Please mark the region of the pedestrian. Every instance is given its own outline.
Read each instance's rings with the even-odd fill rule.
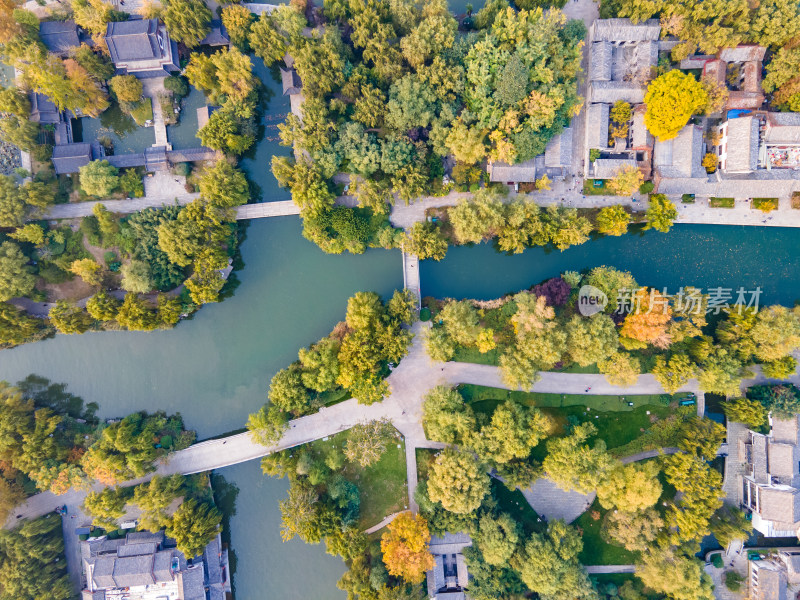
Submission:
[[[227,443],[227,440],[224,440],[223,443],[223,445]]]
[[[588,387],[585,389],[585,393],[588,393],[592,388],[590,387],[592,386]]]

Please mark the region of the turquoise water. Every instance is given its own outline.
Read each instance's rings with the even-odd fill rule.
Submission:
[[[518,255],[509,256],[499,253],[489,244],[451,248],[443,262],[423,261],[420,267],[422,293],[429,296],[489,299],[522,289],[568,270],[580,270],[606,264],[630,271],[640,284],[668,288],[668,293],[675,293],[680,286],[746,288],[762,287],[762,301],[792,305],[800,296],[800,285],[796,279],[800,269],[800,229],[786,228],[700,225],[678,225],[668,234],[650,231],[617,238],[605,237],[560,252],[556,250],[530,249]]]
[[[280,188],[271,171],[271,162],[273,155],[290,155],[290,149],[279,144],[277,125],[283,121],[290,110],[289,96],[283,96],[277,65],[270,69],[266,67],[261,59],[252,55],[253,69],[264,85],[265,106],[260,123],[263,135],[262,139],[242,157],[241,166],[247,173],[249,179],[254,186],[261,202],[290,200],[291,196],[288,190]]]
[[[196,134],[198,130],[197,109],[206,105],[205,94],[191,86],[189,95],[184,98],[181,102],[181,111],[179,117],[179,121],[177,125],[167,126],[167,138],[174,150],[201,147],[201,143]]]
[[[83,141],[92,142],[103,136],[109,137],[112,141],[114,146],[114,154],[140,153],[155,143],[155,136],[153,127],[139,127],[129,115],[123,113],[116,102],[112,102],[111,106],[97,118],[82,117],[79,121],[79,126],[75,128],[75,142]]]

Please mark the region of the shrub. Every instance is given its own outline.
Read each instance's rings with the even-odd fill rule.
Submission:
[[[600,158],[601,153],[599,149],[590,149],[589,154],[590,162],[593,162]]]
[[[778,209],[778,198],[752,198],[752,208],[767,213]]]
[[[718,158],[716,154],[711,153],[707,153],[702,160],[701,164],[706,170],[708,174],[713,173],[717,170],[718,162]]]
[[[712,563],[714,567],[719,568],[723,568],[724,564],[722,557],[720,553],[717,553],[713,555],[712,559]]]
[[[429,308],[425,307],[420,310],[420,320],[425,322],[430,320],[431,318],[431,312]]]
[[[654,183],[651,181],[644,181],[639,187],[639,192],[642,194],[650,194],[654,189]]]
[[[741,589],[741,585],[743,581],[743,577],[738,573],[734,571],[728,571],[725,575],[725,584],[728,589],[733,592],[737,592]]]

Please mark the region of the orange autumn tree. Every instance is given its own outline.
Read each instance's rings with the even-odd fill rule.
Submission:
[[[434,560],[428,549],[428,544],[431,536],[425,518],[407,511],[397,516],[387,527],[388,531],[384,533],[381,539],[381,548],[383,555],[383,560],[389,573],[394,576],[402,578],[411,583],[421,583],[425,576],[425,572],[434,567]]]
[[[632,294],[629,312],[624,321],[620,330],[620,343],[629,350],[638,349],[650,344],[660,348],[667,348],[670,344],[670,337],[666,331],[672,318],[672,308],[669,303],[669,298],[653,289],[641,288]]]

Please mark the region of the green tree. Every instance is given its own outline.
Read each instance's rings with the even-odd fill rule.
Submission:
[[[758,4],[751,18],[749,26],[749,37],[757,44],[774,48],[782,46],[788,41],[800,34],[800,14],[798,14],[797,5],[787,0],[764,0]]]
[[[257,412],[249,415],[246,426],[254,441],[263,445],[269,446],[277,442],[282,436],[288,427],[288,415],[273,405],[268,407],[264,406]]]
[[[678,215],[676,206],[663,194],[655,194],[650,196],[649,206],[646,212],[647,223],[646,228],[666,233],[670,230],[674,221]]]
[[[120,102],[137,102],[141,99],[143,91],[143,86],[140,80],[133,75],[118,75],[111,78],[110,83],[111,90]]]
[[[72,303],[66,300],[58,300],[54,306],[49,310],[49,319],[59,333],[68,334],[83,333],[89,329],[94,323],[93,319],[83,309]]]
[[[689,382],[689,380],[697,375],[697,367],[686,354],[673,354],[668,359],[663,356],[657,356],[654,365],[651,370],[656,379],[668,394],[674,393]]]
[[[587,218],[579,215],[577,209],[553,205],[549,205],[542,215],[543,232],[554,246],[562,251],[571,246],[584,243],[589,240],[589,235],[592,230],[591,224]]]
[[[726,395],[738,396],[742,379],[752,376],[752,372],[739,359],[726,349],[715,345],[706,359],[702,362],[698,380],[701,388],[705,391]]]
[[[551,439],[547,443],[547,454],[542,464],[543,469],[547,476],[563,489],[570,489],[585,493],[594,490],[600,482],[604,480],[609,470],[615,466],[615,462],[606,451],[605,442],[597,439],[592,447],[586,441],[597,433],[596,427],[591,423],[585,423],[575,427],[570,435],[562,438]]]
[[[46,335],[48,329],[44,320],[29,316],[20,309],[15,306],[5,302],[0,302],[0,345],[6,347],[10,347],[34,340],[41,336]]]
[[[0,227],[17,227],[23,225],[26,210],[24,199],[12,176],[0,175]]]
[[[386,124],[400,133],[404,133],[416,127],[427,127],[435,118],[437,110],[437,98],[433,90],[428,85],[421,81],[417,75],[409,74],[394,82],[389,91],[389,97],[385,119]]]
[[[83,281],[90,285],[100,285],[102,278],[102,266],[90,258],[75,260],[70,267],[70,271],[74,274],[79,276]]]
[[[457,241],[462,244],[467,243],[478,243],[487,237],[492,237],[504,223],[504,207],[496,194],[487,190],[480,190],[474,197],[462,199],[456,206],[449,209],[447,213]]]
[[[139,528],[148,531],[158,531],[171,525],[172,520],[167,510],[173,502],[183,494],[183,478],[180,474],[167,477],[156,475],[149,482],[138,485],[134,488],[132,502],[142,511],[139,520]]]
[[[388,420],[376,420],[365,423],[357,424],[349,430],[344,449],[344,454],[348,461],[356,463],[362,467],[367,467],[376,463],[380,460],[388,445],[394,441],[396,433],[394,429]]]
[[[639,188],[643,180],[643,176],[640,170],[635,166],[631,165],[620,168],[612,179],[607,182],[607,187],[613,192],[618,195],[628,196],[634,194]]]
[[[631,216],[622,205],[614,205],[601,208],[596,219],[596,227],[599,232],[607,235],[618,236],[624,235],[628,231],[628,227],[631,221]]]
[[[456,342],[449,336],[444,328],[433,328],[426,330],[425,337],[425,343],[426,351],[431,360],[445,362],[452,359],[456,350]]]
[[[711,520],[711,531],[717,540],[723,547],[727,547],[730,543],[736,540],[747,541],[751,536],[753,527],[751,522],[743,511],[733,507],[726,505],[717,510],[714,514]]]
[[[431,259],[439,261],[443,259],[447,252],[448,244],[446,239],[435,224],[427,222],[416,222],[405,235],[403,242],[403,247],[406,252],[416,256],[421,260]]]
[[[162,18],[169,32],[172,39],[182,43],[189,48],[193,48],[198,45],[200,41],[207,36],[210,31],[210,23],[212,19],[212,14],[203,0],[164,0]]]
[[[613,385],[623,386],[627,386],[635,384],[641,372],[641,365],[639,360],[634,356],[625,352],[616,352],[607,358],[598,362],[598,369],[604,374],[607,381]]]
[[[115,319],[121,304],[119,300],[112,296],[105,290],[101,290],[87,301],[86,309],[91,317],[99,321],[110,321]]]
[[[427,437],[435,441],[458,445],[476,430],[476,419],[471,407],[465,404],[462,395],[455,389],[437,385],[427,393],[423,407],[423,416],[422,421]]]
[[[484,513],[478,523],[478,532],[474,540],[484,559],[488,564],[499,567],[507,564],[516,551],[521,538],[519,525],[509,514],[503,513],[495,517],[490,513]]]
[[[120,272],[122,276],[121,287],[128,292],[139,293],[145,293],[150,292],[153,288],[153,284],[150,269],[146,262],[137,260],[133,260],[121,266]]]
[[[262,13],[257,21],[251,25],[248,42],[250,46],[255,54],[262,59],[267,66],[270,66],[283,58],[287,51],[286,41],[283,35],[278,29],[273,19],[267,11]]]
[[[702,563],[696,559],[685,556],[672,549],[654,549],[642,555],[642,564],[637,565],[637,575],[647,587],[659,593],[666,594],[675,600],[714,600],[713,584],[710,576],[703,571]]]
[[[248,8],[239,4],[230,4],[222,8],[221,20],[227,31],[232,44],[242,51],[247,51],[249,47],[250,28],[255,18]]]
[[[107,160],[95,160],[79,168],[79,175],[81,187],[85,193],[91,196],[106,197],[112,194],[119,187],[118,169],[110,164]]]
[[[470,301],[465,300],[463,301],[451,301],[446,304],[439,314],[439,319],[443,322],[445,331],[457,344],[465,346],[471,346],[475,344],[478,335],[480,331],[479,318],[478,312]]]
[[[125,297],[118,311],[116,319],[118,324],[132,331],[147,331],[155,329],[158,325],[158,323],[155,312],[144,298],[138,294],[133,292],[128,292]]]
[[[167,534],[176,541],[177,549],[186,556],[198,556],[202,554],[205,548],[219,532],[223,514],[213,505],[207,502],[200,502],[191,498],[180,505],[173,516],[171,524],[167,529]]]
[[[73,57],[78,63],[82,67],[98,82],[105,82],[111,79],[114,75],[115,69],[108,56],[101,52],[97,53],[88,45],[83,43],[80,47],[72,51]]]
[[[703,110],[708,102],[708,95],[704,87],[689,73],[684,73],[679,70],[672,70],[660,76],[651,82],[645,96],[645,103],[647,107],[644,118],[647,129],[662,142],[676,137],[678,133],[688,122],[691,116]]]
[[[508,400],[495,408],[490,417],[488,423],[484,424],[476,435],[469,436],[467,445],[472,447],[481,458],[491,463],[507,463],[514,459],[526,459],[531,451],[546,435],[551,425],[550,420],[542,413],[534,408],[525,407]]]
[[[737,398],[724,403],[722,409],[729,421],[742,423],[753,429],[757,429],[767,423],[767,413],[765,407],[759,402],[745,398]]]
[[[616,327],[612,319],[607,315],[600,313],[589,317],[574,316],[566,323],[565,330],[568,336],[567,343],[567,351],[572,361],[582,366],[586,366],[597,363],[612,356],[618,349],[618,337]]]
[[[610,511],[607,515],[605,525],[605,533],[615,543],[632,552],[643,552],[650,549],[664,526],[664,521],[657,510],[653,508],[648,508],[637,512],[625,512],[621,510]]]
[[[269,394],[270,402],[283,412],[288,412],[297,417],[307,413],[310,408],[310,395],[308,390],[303,384],[302,373],[299,364],[295,363],[288,368],[280,370],[272,379],[270,383]]]
[[[489,491],[489,477],[482,466],[471,453],[450,448],[444,448],[431,465],[428,482],[428,491],[430,498],[433,502],[440,502],[445,509],[456,514],[466,514],[474,512],[478,508]]]
[[[199,185],[201,196],[214,206],[224,208],[230,208],[247,203],[250,197],[249,185],[243,172],[224,160],[219,160],[210,168],[204,171],[199,181]]]
[[[110,530],[117,529],[119,519],[126,514],[125,507],[127,503],[128,493],[124,488],[112,488],[108,487],[99,492],[90,492],[84,500],[82,508],[86,512],[92,517],[93,524]]]
[[[326,337],[314,344],[309,348],[302,348],[299,352],[299,360],[302,367],[301,377],[303,386],[317,392],[323,392],[335,388],[339,372],[339,365],[338,354],[340,346],[338,341],[330,337]]]
[[[534,533],[529,538],[513,563],[525,585],[544,599],[560,600],[568,598],[578,600],[596,600],[598,597],[588,577],[578,562],[578,555],[583,547],[583,542],[576,530],[568,526],[562,521],[549,522],[546,533]]]
[[[619,465],[609,471],[599,483],[597,490],[599,503],[608,510],[615,508],[622,512],[631,513],[646,509],[654,505],[658,500],[662,491],[662,487],[657,478],[658,470],[657,464],[650,462],[639,465],[633,463],[625,466]]]

